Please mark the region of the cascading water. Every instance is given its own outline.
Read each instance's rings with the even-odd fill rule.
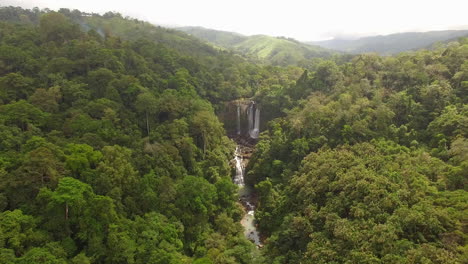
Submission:
[[[251,137],[255,139],[258,138],[259,134],[260,116],[260,110],[261,109],[257,108],[255,110],[254,127],[251,134]]]
[[[237,107],[237,135],[241,135],[241,122],[240,118],[241,112],[240,105],[238,102]]]
[[[260,235],[255,225],[255,220],[254,216],[255,210],[255,206],[249,202],[247,201],[245,205],[247,212],[241,221],[241,223],[244,227],[244,235],[250,240],[254,242],[257,246],[261,246]]]
[[[252,153],[255,141],[250,139],[257,139],[259,134],[260,124],[260,110],[254,101],[240,100],[236,100],[236,109],[231,113],[230,120],[234,121],[232,117],[236,117],[236,132],[231,134],[238,145],[237,145],[232,162],[233,167],[235,167],[235,174],[233,177],[233,182],[239,186],[239,202],[243,207],[245,212],[241,220],[241,224],[244,228],[244,236],[261,248],[262,246],[260,236],[255,223],[255,217],[256,195],[253,187],[245,184],[245,168]],[[244,123],[244,118],[246,114],[246,122]]]
[[[252,132],[254,127],[254,114],[255,116],[254,102],[251,102],[248,109],[247,113],[248,119],[248,132],[250,136],[252,136]]]
[[[239,146],[237,146],[236,149],[235,153],[235,157],[236,165],[235,163],[236,170],[236,174],[233,181],[234,181],[235,184],[240,186],[244,186],[244,169],[242,163],[242,157],[241,155]]]
[[[248,112],[249,130],[248,130],[250,138],[256,139],[258,138],[260,130],[260,108],[259,110],[257,103],[256,105],[254,101],[252,101],[249,107]]]
[[[233,179],[234,183],[239,186],[239,191],[240,201],[245,208],[246,212],[241,220],[241,224],[244,228],[244,235],[250,240],[254,242],[257,246],[261,247],[260,235],[255,225],[255,206],[253,200],[253,190],[251,186],[246,186],[244,182],[244,162],[243,158],[244,152],[243,146],[237,145],[235,153],[235,162],[236,174]]]

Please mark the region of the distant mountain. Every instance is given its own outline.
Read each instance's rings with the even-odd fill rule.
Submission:
[[[317,57],[330,57],[334,52],[316,45],[305,44],[290,38],[280,37],[274,37],[263,35],[246,36],[236,33],[209,29],[198,27],[182,27],[177,29],[204,40],[216,46],[233,50],[246,56],[263,60],[274,65],[291,65],[298,64],[300,61]]]
[[[437,42],[443,42],[465,36],[468,36],[468,30],[447,30],[445,31],[413,32],[390,34],[391,35],[365,37],[354,40],[339,39],[335,39],[323,41],[307,42],[309,44],[318,45],[322,47],[339,51],[354,53],[376,52],[382,54],[388,55],[411,50],[415,50],[423,48],[427,48]]]

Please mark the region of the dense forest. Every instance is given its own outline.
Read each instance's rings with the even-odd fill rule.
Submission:
[[[468,260],[467,234],[468,120],[468,39],[463,38],[432,50],[423,50],[384,57],[375,54],[337,55],[327,58],[306,58],[297,66],[278,63],[281,67],[262,61],[255,62],[231,49],[219,49],[183,32],[159,27],[112,12],[100,15],[65,9],[57,11],[0,7],[0,263],[153,263],[157,264],[202,263],[464,263]],[[262,131],[247,169],[246,183],[255,187],[258,197],[257,222],[265,247],[259,250],[244,236],[240,221],[244,210],[238,202],[238,187],[232,183],[233,169],[230,165],[235,146],[217,115],[226,103],[239,98],[249,98],[258,102],[262,110]]]
[[[256,216],[263,234],[268,236],[265,255],[274,263],[466,263],[468,256],[466,244],[467,232],[468,125],[468,39],[462,39],[437,50],[406,53],[393,57],[382,57],[372,54],[358,55],[349,62],[338,66],[334,62],[324,61],[316,65],[313,71],[305,71],[294,85],[260,94],[274,108],[286,106],[286,116],[270,121],[268,130],[263,133],[250,163],[247,180],[256,186],[260,195],[260,206]]]

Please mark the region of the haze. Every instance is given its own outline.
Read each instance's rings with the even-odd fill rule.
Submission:
[[[291,37],[303,41],[329,39],[334,37],[349,38],[372,35],[379,35],[411,31],[422,31],[456,29],[468,29],[468,17],[466,13],[468,2],[464,0],[426,1],[410,1],[406,0],[380,1],[371,0],[349,1],[330,0],[324,1],[311,1],[291,0],[287,1],[265,0],[250,1],[244,0],[229,1],[213,0],[206,0],[190,1],[186,0],[154,1],[135,0],[129,1],[63,0],[0,0],[0,5],[12,5],[27,8],[37,7],[55,9],[64,8],[77,9],[88,12],[103,13],[109,11],[116,11],[128,16],[167,26],[200,26],[214,29],[237,32],[247,35],[260,34]]]

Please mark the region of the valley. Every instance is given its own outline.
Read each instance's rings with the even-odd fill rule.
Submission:
[[[324,48],[303,43],[289,37],[274,37],[262,34],[246,35],[197,27],[167,28],[116,12],[98,12],[98,4],[122,8],[116,3],[98,2],[85,11],[65,8],[48,9],[0,6],[0,263],[17,264],[125,264],[263,264],[318,263],[463,264],[467,258],[468,205],[468,39],[461,30],[418,33],[401,33],[355,40]],[[304,36],[333,33],[331,21],[339,21],[337,16],[348,18],[334,26],[349,27],[370,14],[352,1],[345,13],[330,12],[339,7],[320,9],[286,3],[276,13],[260,12],[243,6],[238,14],[212,5],[204,9],[205,2],[148,2],[143,5],[137,1],[121,5],[154,18],[158,11],[178,19],[206,19],[216,27],[231,14],[239,28],[257,26]],[[429,17],[430,23],[442,23],[410,5],[402,5],[401,10],[412,10],[409,22]],[[448,5],[437,5],[437,11],[450,7],[450,15],[465,9]],[[314,24],[308,22],[324,14],[327,19]],[[380,26],[377,18],[373,24],[365,23],[360,26]],[[393,14],[379,10],[378,18]],[[246,19],[254,13],[255,25]],[[278,7],[270,3],[261,10]]]

